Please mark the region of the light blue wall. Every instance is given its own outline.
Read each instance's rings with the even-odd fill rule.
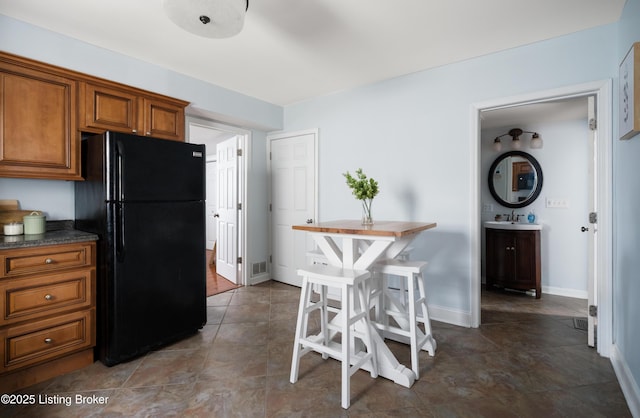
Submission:
[[[614,24],[402,77],[285,107],[285,130],[292,131],[308,128],[319,128],[319,220],[325,220],[358,217],[359,205],[351,196],[340,174],[361,167],[381,184],[381,191],[374,203],[374,218],[407,220],[436,221],[439,227],[421,234],[416,243],[415,257],[430,260],[427,274],[430,290],[429,304],[453,311],[470,313],[471,263],[471,217],[477,215],[471,205],[472,179],[470,151],[470,108],[472,104],[492,99],[610,78],[617,72],[617,55],[615,51],[617,25]]]
[[[640,245],[640,221],[637,220],[640,207],[640,187],[638,187],[638,162],[640,158],[640,134],[626,141],[614,140],[613,148],[614,170],[614,203],[613,207],[614,218],[614,341],[621,356],[625,360],[637,388],[640,384],[640,356],[637,351],[640,346],[640,281],[638,277],[640,270],[640,258],[638,252]],[[640,0],[628,0],[619,24],[618,40],[616,51],[616,65],[620,63],[633,43],[640,41]],[[618,126],[614,123],[614,138],[618,138]],[[617,115],[618,106],[616,99],[614,106]]]

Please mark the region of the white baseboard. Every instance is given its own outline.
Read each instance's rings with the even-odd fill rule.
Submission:
[[[614,344],[610,351],[611,354],[610,359],[619,383],[624,395],[631,413],[633,417],[640,417],[640,388],[638,384],[635,380],[624,358],[618,349],[617,345]]]
[[[469,312],[461,311],[434,305],[429,304],[428,307],[430,319],[433,320],[443,322],[454,325],[470,328],[471,326],[471,316]]]
[[[575,289],[561,288],[549,286],[542,286],[542,294],[548,294],[575,298],[586,299],[588,298],[588,294],[586,290],[579,290]]]
[[[249,278],[249,283],[246,284],[248,285],[254,285],[265,282],[271,279],[270,274],[268,273],[262,273],[260,274]]]

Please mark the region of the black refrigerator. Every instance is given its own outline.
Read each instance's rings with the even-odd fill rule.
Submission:
[[[206,322],[205,177],[205,146],[201,145],[110,132],[88,137],[82,139],[83,181],[75,183],[75,212],[77,229],[98,234],[97,301],[97,357],[108,366],[132,359],[147,352],[197,332]]]

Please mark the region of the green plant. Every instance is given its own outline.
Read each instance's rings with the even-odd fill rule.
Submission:
[[[356,177],[353,176],[348,172],[342,174],[346,179],[346,183],[352,191],[352,193],[357,199],[362,201],[365,219],[363,220],[367,223],[371,223],[371,207],[373,199],[379,192],[378,182],[371,178],[367,178],[362,169],[360,168],[355,171]]]

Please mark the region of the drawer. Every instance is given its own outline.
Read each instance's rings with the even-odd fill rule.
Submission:
[[[70,268],[78,267],[89,266],[95,263],[95,243],[85,243],[25,248],[0,251],[0,260],[2,264],[0,271],[0,277],[12,277],[27,274],[34,274]]]
[[[22,321],[55,314],[74,309],[81,309],[88,308],[94,305],[95,283],[95,268],[89,268],[80,270],[54,274],[42,275],[30,278],[11,279],[0,281],[0,326]]]
[[[95,316],[95,310],[91,309],[63,315],[39,321],[35,321],[30,324],[6,328],[0,331],[0,339],[2,344],[0,372],[6,372],[45,361],[76,351],[92,347],[95,343],[95,334],[92,330]]]

